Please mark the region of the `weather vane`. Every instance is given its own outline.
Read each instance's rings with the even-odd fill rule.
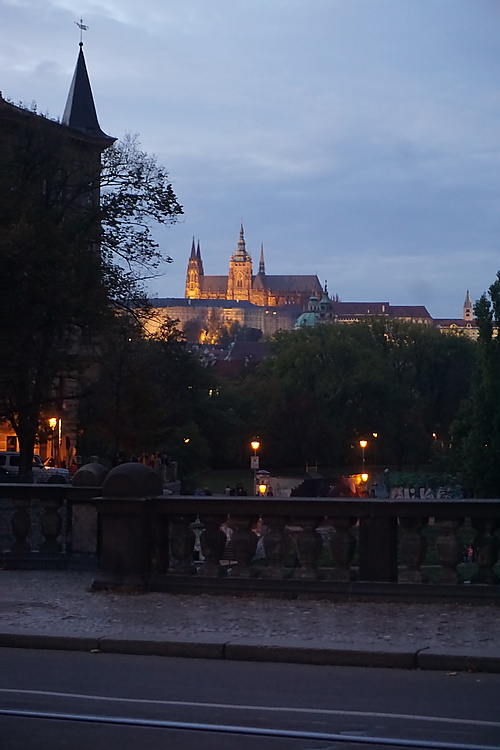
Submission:
[[[83,31],[85,31],[89,29],[88,25],[83,24],[83,20],[81,19],[80,18],[80,22],[73,22],[79,27],[80,31],[80,45],[83,45]]]

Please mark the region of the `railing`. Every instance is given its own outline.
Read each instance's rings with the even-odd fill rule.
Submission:
[[[103,497],[97,500],[102,527],[102,550],[99,573],[93,587],[128,586],[167,591],[216,591],[234,594],[248,591],[358,595],[379,592],[449,594],[450,588],[465,595],[500,597],[497,560],[500,542],[496,532],[500,525],[500,500],[402,500],[298,498],[288,499],[172,496],[143,498]],[[471,546],[473,558],[464,563],[464,554]]]
[[[0,483],[0,568],[51,568],[82,567],[95,568],[97,564],[98,538],[97,513],[93,499],[101,491],[97,488],[73,487],[69,485],[41,484]]]

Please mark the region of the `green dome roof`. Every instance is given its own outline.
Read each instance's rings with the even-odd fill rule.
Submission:
[[[300,315],[295,324],[293,328],[300,328],[306,326],[316,326],[316,312],[305,312]]]

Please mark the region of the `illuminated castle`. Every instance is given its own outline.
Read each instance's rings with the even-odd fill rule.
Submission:
[[[253,274],[252,258],[246,249],[243,226],[241,226],[237,250],[230,256],[228,276],[205,275],[201,255],[199,241],[196,247],[193,239],[186,277],[185,297],[192,300],[220,300],[245,301],[261,307],[266,306],[278,307],[288,305],[297,305],[304,310],[312,293],[321,295],[322,288],[316,275],[267,275],[265,271],[264,251],[261,245],[258,274]]]

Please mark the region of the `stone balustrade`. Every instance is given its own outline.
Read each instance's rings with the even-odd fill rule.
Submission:
[[[44,484],[0,483],[0,568],[52,568],[79,567],[96,568],[97,562],[99,533],[97,512],[94,498],[100,491],[99,487]]]
[[[483,584],[500,596],[499,578],[497,574],[500,516],[500,500],[402,500],[297,498],[285,499],[182,496],[138,498],[102,496],[98,502],[103,531],[101,566],[93,587],[130,586],[159,591],[215,591],[228,593],[261,592],[361,593],[389,586],[402,592],[424,588],[435,592],[453,587],[471,592],[471,586],[459,587],[460,583]],[[474,561],[463,566],[465,543],[462,534],[466,528],[474,551]]]
[[[162,591],[213,591],[234,594],[249,592],[360,596],[391,589],[391,594],[426,592],[500,599],[498,554],[499,550],[500,500],[426,499],[261,498],[217,496],[164,496],[156,475],[146,466],[127,464],[108,472],[101,489],[92,486],[92,471],[81,486],[0,484],[0,567],[98,567],[94,588],[125,587]],[[474,558],[464,565],[464,550],[471,544]]]

